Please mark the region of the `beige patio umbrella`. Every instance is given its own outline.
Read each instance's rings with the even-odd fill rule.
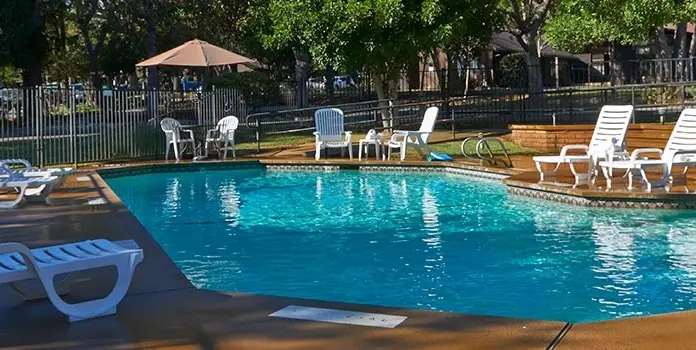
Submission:
[[[254,60],[200,40],[195,39],[187,42],[179,46],[136,64],[137,67],[164,66],[208,67],[250,63],[256,62]]]

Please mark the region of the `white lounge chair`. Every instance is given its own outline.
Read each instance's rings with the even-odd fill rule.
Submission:
[[[27,280],[38,279],[51,303],[72,322],[114,314],[117,306],[126,294],[136,267],[143,259],[143,249],[126,248],[104,239],[100,239],[30,250],[25,245],[18,243],[6,243],[0,244],[0,283],[10,283],[14,284]],[[102,267],[115,266],[118,274],[117,280],[113,289],[109,295],[104,298],[72,304],[66,303],[60,296],[54,285],[54,278],[58,275]],[[30,295],[29,299],[36,298]]]
[[[431,150],[428,144],[428,140],[434,129],[439,110],[439,107],[429,107],[425,112],[421,125],[418,131],[413,131],[395,130],[386,146],[388,149],[388,159],[391,159],[392,148],[400,148],[400,160],[404,161],[406,157],[406,150],[408,146],[415,148],[423,158],[427,158],[430,154]]]
[[[168,158],[170,147],[174,148],[175,157],[177,161],[181,160],[182,153],[186,148],[189,143],[191,147],[191,152],[195,155],[196,152],[195,145],[194,135],[192,130],[183,130],[181,125],[177,120],[170,118],[163,118],[160,123],[161,128],[165,134],[166,138],[166,145],[165,160],[168,160]],[[188,133],[189,138],[182,138],[182,133]]]
[[[53,189],[59,188],[64,182],[67,176],[74,173],[74,168],[51,168],[39,169],[33,167],[29,160],[16,158],[17,159],[1,159],[0,164],[4,164],[10,167],[13,165],[20,165],[20,168],[11,168],[12,173],[20,176],[31,177],[44,177],[55,176],[59,179],[53,184]],[[7,173],[0,173],[0,176],[7,176]]]
[[[685,185],[688,171],[690,166],[696,166],[696,109],[684,109],[672,131],[664,150],[656,148],[642,148],[636,149],[632,152],[629,160],[611,161],[603,161],[599,163],[607,182],[607,187],[612,188],[612,169],[622,169],[626,170],[624,177],[628,177],[628,189],[633,189],[633,177],[640,177],[642,183],[650,190],[654,187],[664,187],[670,180],[673,185]],[[659,180],[649,181],[645,170],[650,168],[662,168],[662,176]],[[672,174],[672,166],[684,166],[683,172],[677,174]],[[659,159],[642,158],[647,153],[655,153],[659,155]]]
[[[537,169],[540,175],[540,181],[544,181],[554,177],[556,172],[562,164],[568,164],[575,178],[575,186],[579,185],[588,184],[597,174],[597,163],[606,157],[606,152],[608,147],[614,147],[614,141],[618,142],[621,148],[625,149],[625,139],[627,131],[633,112],[633,106],[629,105],[607,105],[602,107],[589,145],[566,145],[561,150],[560,155],[556,156],[537,156],[533,157]],[[588,173],[579,173],[575,168],[575,164],[588,164]],[[543,164],[553,163],[556,166],[550,171],[543,171]],[[584,152],[581,154],[567,154],[572,150]]]
[[[348,131],[344,131],[344,114],[342,110],[335,108],[318,109],[315,113],[315,120],[316,132],[314,132],[315,138],[315,159],[318,160],[320,159],[321,150],[331,148],[341,148],[341,158],[345,153],[345,148],[348,148],[349,158],[352,160],[353,155],[351,142],[352,132]]]
[[[213,148],[217,151],[219,158],[226,159],[228,150],[231,149],[234,158],[236,159],[236,149],[234,135],[239,123],[238,118],[234,116],[227,116],[219,121],[215,129],[208,130],[205,141],[205,157],[207,157],[210,149]]]
[[[8,177],[0,178],[0,189],[9,189],[17,191],[16,198],[13,200],[0,201],[0,209],[12,209],[16,208],[21,204],[25,202],[27,196],[37,198],[45,201],[50,204],[48,200],[48,196],[53,188],[53,184],[59,179],[55,176],[43,177],[33,177],[12,176]],[[0,165],[0,168],[6,168],[6,165]]]

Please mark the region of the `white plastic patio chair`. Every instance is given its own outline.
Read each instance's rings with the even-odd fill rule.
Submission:
[[[664,149],[654,148],[642,148],[636,149],[632,152],[629,160],[610,160],[599,162],[607,182],[607,187],[612,188],[612,169],[625,169],[626,171],[623,177],[628,177],[628,189],[633,189],[633,177],[640,177],[642,184],[650,190],[654,187],[664,187],[670,180],[673,185],[686,185],[688,171],[690,166],[696,166],[696,109],[684,109],[675,125]],[[662,168],[662,177],[654,182],[648,179],[646,172],[650,168]],[[672,174],[672,167],[676,165],[685,167],[680,174]],[[659,155],[660,159],[650,159],[643,157],[646,153],[655,153]]]
[[[391,157],[392,149],[396,148],[400,148],[400,160],[404,161],[406,157],[406,151],[408,146],[415,148],[422,157],[426,158],[430,155],[431,151],[428,141],[429,137],[433,133],[437,117],[438,117],[439,108],[434,106],[428,108],[425,112],[421,125],[418,131],[413,131],[395,130],[386,146],[388,149],[388,158],[390,161]]]
[[[211,148],[214,148],[217,152],[219,158],[226,159],[228,150],[232,150],[233,158],[236,159],[236,149],[234,135],[237,128],[238,128],[239,122],[238,118],[234,116],[227,116],[219,121],[215,129],[208,130],[205,141],[205,157],[207,157]]]
[[[28,177],[40,177],[55,176],[59,179],[53,184],[53,189],[56,189],[62,186],[67,176],[74,173],[74,168],[48,168],[42,169],[34,168],[29,160],[15,158],[17,159],[1,159],[0,164],[4,164],[10,167],[13,165],[20,165],[20,168],[11,168],[12,173],[18,175]],[[7,173],[0,173],[0,176],[5,177]]]
[[[115,314],[117,306],[126,294],[136,267],[143,259],[143,249],[126,248],[104,239],[99,239],[29,250],[25,245],[18,243],[6,243],[0,244],[0,284],[10,283],[15,284],[22,281],[38,279],[51,303],[72,322]],[[54,279],[57,275],[97,268],[115,265],[118,275],[114,288],[109,295],[101,299],[69,304],[63,300],[54,285]]]
[[[189,143],[191,147],[191,152],[195,155],[195,144],[194,135],[192,130],[183,130],[181,125],[177,120],[170,118],[163,118],[160,123],[161,128],[165,134],[166,138],[166,145],[165,160],[168,160],[168,158],[170,147],[173,147],[176,160],[180,162],[183,151],[187,148]],[[188,134],[188,138],[182,138],[182,132]]]
[[[342,110],[335,108],[318,109],[315,113],[315,118],[316,132],[314,132],[315,138],[315,159],[318,160],[320,159],[321,150],[331,148],[341,148],[341,157],[344,157],[345,151],[348,147],[349,157],[352,160],[353,155],[351,142],[352,132],[348,131],[344,131],[344,114]]]
[[[601,110],[589,145],[566,145],[561,150],[560,155],[556,156],[537,156],[533,157],[537,169],[540,175],[540,181],[546,181],[547,179],[555,177],[556,172],[562,164],[568,164],[575,178],[575,182],[574,186],[588,184],[597,174],[597,164],[600,159],[605,159],[607,152],[607,148],[615,146],[614,142],[618,143],[619,147],[625,150],[625,139],[627,131],[633,112],[633,106],[629,105],[604,105]],[[588,173],[579,173],[575,168],[575,164],[588,164]],[[543,164],[553,163],[556,166],[550,171],[543,171]],[[570,150],[582,151],[582,154],[568,154]]]

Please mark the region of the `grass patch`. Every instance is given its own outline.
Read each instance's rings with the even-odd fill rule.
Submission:
[[[451,141],[453,142],[448,142],[433,144],[431,146],[432,150],[437,153],[444,153],[454,157],[459,156],[463,156],[461,150],[461,145],[462,141]],[[538,151],[530,148],[523,147],[509,141],[501,140],[506,148],[509,155],[531,155],[538,154]],[[475,142],[467,143],[467,152],[475,154]],[[498,153],[500,150],[500,146],[494,143],[490,143],[491,148],[494,153]]]
[[[261,139],[261,149],[272,149],[285,148],[314,143],[315,139],[314,135],[310,134],[300,134],[294,133],[292,134],[263,135]],[[237,149],[256,149],[256,142],[251,141],[237,145]]]

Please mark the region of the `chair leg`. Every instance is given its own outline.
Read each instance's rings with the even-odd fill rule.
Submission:
[[[179,149],[179,145],[178,143],[174,143],[172,144],[174,149],[175,157],[177,161],[181,160],[180,155]]]
[[[317,142],[315,146],[315,160],[320,160],[321,154],[321,144]]]
[[[352,145],[350,144],[348,144],[348,148],[349,158],[351,161],[353,158],[353,152]]]
[[[171,146],[171,143],[167,143],[166,147],[165,156],[165,161],[169,159],[168,158]]]
[[[126,295],[139,260],[124,255],[114,264],[117,270],[117,279],[113,289],[107,296],[101,299],[72,304],[68,304],[58,295],[51,282],[54,276],[40,276],[46,290],[48,298],[58,310],[68,316],[69,321],[73,322],[115,314],[117,306]]]

